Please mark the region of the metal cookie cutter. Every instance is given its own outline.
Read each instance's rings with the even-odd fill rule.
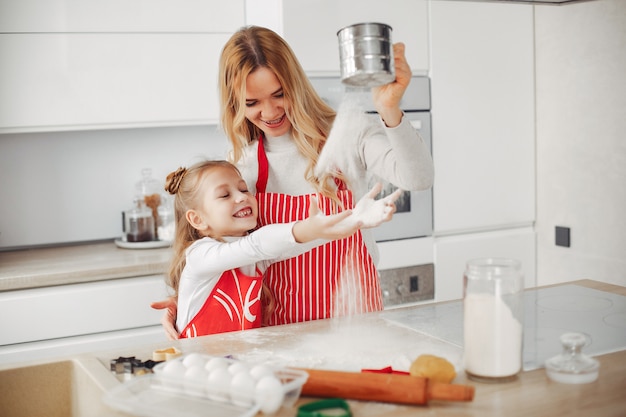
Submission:
[[[352,417],[352,414],[348,404],[345,400],[338,398],[327,399],[316,401],[300,406],[298,409],[297,417]],[[332,409],[332,414],[325,414],[325,411],[330,413]]]
[[[133,374],[138,375],[146,373],[151,373],[154,366],[160,362],[150,360],[142,361],[133,357],[120,357],[116,359],[112,359],[110,362],[110,369],[112,373],[119,374]]]

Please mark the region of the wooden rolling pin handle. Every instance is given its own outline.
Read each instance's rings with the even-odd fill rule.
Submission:
[[[429,379],[406,375],[350,372],[304,369],[310,375],[302,388],[302,395],[317,397],[337,397],[349,399],[420,405],[425,404],[430,400],[457,401],[472,401],[475,389],[471,386],[437,383],[429,383]]]
[[[469,385],[451,384],[432,382],[428,382],[428,393],[427,395],[428,399],[447,401],[472,401],[474,397],[474,387]]]

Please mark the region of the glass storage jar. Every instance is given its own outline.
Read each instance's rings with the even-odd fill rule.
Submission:
[[[464,313],[464,367],[467,375],[471,379],[483,382],[501,382],[513,380],[522,368],[523,326],[523,278],[520,262],[512,259],[494,258],[473,259],[467,262],[464,277],[463,309]]]
[[[134,207],[128,210],[123,212],[123,240],[130,242],[143,242],[155,240],[155,232],[154,219],[151,211],[145,204],[142,198],[135,198],[134,203]]]

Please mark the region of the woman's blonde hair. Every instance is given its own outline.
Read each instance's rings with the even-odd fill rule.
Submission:
[[[219,83],[222,125],[233,146],[232,162],[237,163],[243,154],[243,149],[262,135],[262,131],[245,118],[246,80],[249,74],[262,67],[269,69],[275,74],[282,87],[285,99],[289,104],[287,108],[287,116],[292,126],[292,134],[300,153],[306,157],[309,162],[305,172],[305,178],[319,192],[337,201],[335,187],[329,173],[318,179],[314,174],[314,168],[331,128],[336,114],[334,110],[321,99],[312,86],[294,53],[284,39],[269,29],[256,26],[249,26],[241,29],[232,36],[224,47],[220,58],[219,75]]]

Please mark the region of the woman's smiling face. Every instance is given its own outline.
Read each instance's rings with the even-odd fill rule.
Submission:
[[[284,97],[283,89],[276,75],[269,69],[265,67],[260,67],[248,75],[246,80],[245,115],[248,120],[264,132],[267,137],[275,137],[283,135],[289,132],[291,124],[286,114],[289,105],[287,101]]]

